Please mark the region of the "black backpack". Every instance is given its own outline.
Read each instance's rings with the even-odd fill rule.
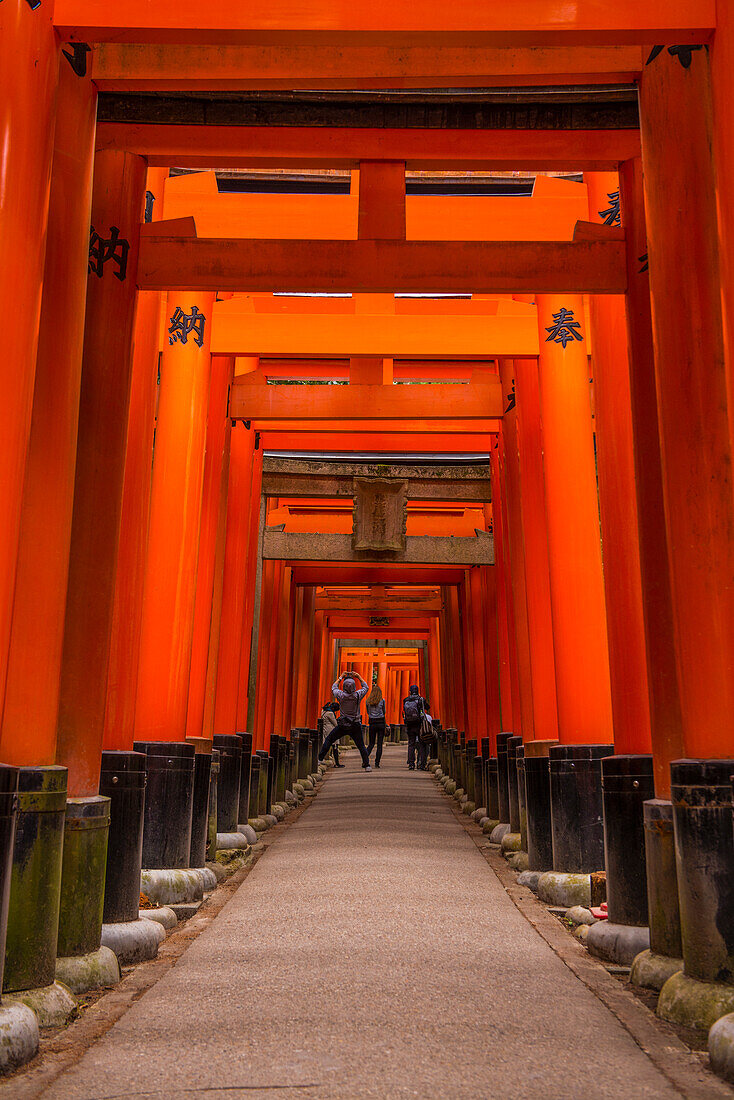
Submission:
[[[420,696],[412,695],[405,698],[403,709],[406,723],[415,723],[419,722],[422,716],[423,712],[422,700]]]

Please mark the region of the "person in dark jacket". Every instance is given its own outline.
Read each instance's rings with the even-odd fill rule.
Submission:
[[[422,720],[425,712],[425,703],[419,692],[418,685],[410,685],[409,694],[403,701],[403,714],[408,740],[408,754],[407,765],[410,770],[415,770],[416,749],[418,748],[420,761],[420,732]]]
[[[374,682],[371,691],[366,700],[366,707],[369,725],[369,741],[367,751],[369,757],[376,743],[375,768],[379,768],[383,749],[383,743],[386,729],[385,716],[385,701],[381,690],[378,684]]]
[[[330,701],[324,704],[321,715],[322,721],[322,729],[324,740],[336,727],[339,708],[335,702]],[[343,768],[346,766],[340,763],[339,757],[338,742],[335,741],[332,746],[332,750],[335,768]]]
[[[325,739],[319,754],[319,760],[323,761],[330,748],[339,737],[346,735],[351,737],[360,753],[365,770],[372,771],[362,734],[360,705],[369,690],[366,682],[358,672],[343,673],[332,686],[332,693],[340,708],[341,713],[336,726]],[[363,685],[360,689],[356,688],[355,675]]]

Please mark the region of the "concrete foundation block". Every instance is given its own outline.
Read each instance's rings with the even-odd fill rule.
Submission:
[[[682,971],[669,978],[661,989],[657,1007],[657,1015],[671,1023],[701,1030],[708,1030],[722,1017],[734,1011],[734,985],[729,984],[703,982],[686,976]]]
[[[248,819],[248,823],[253,830],[257,833],[261,833],[267,830],[268,826],[267,822],[261,817]]]
[[[176,927],[178,920],[174,911],[169,906],[163,906],[149,910],[141,910],[138,916],[142,919],[146,919],[155,921],[160,924],[165,930],[169,931]]]
[[[683,959],[660,955],[648,950],[644,950],[635,957],[631,966],[630,981],[633,985],[654,990],[660,991],[669,978],[679,972],[683,971],[684,965]]]
[[[222,882],[227,876],[226,872],[220,863],[209,861],[206,865],[209,870],[213,873],[218,883]]]
[[[488,818],[481,823],[482,832],[486,835],[490,836],[500,823],[496,819]]]
[[[487,811],[485,807],[478,807],[473,811],[471,815],[472,819],[475,823],[480,824],[483,819],[487,818]]]
[[[441,769],[437,763],[431,763],[427,766],[430,773],[434,775]]]
[[[204,890],[203,880],[197,869],[188,868],[184,869],[144,869],[141,874],[141,891],[148,897],[150,901],[159,905],[170,905],[202,899]]]
[[[3,1008],[19,1004],[27,1006],[35,1013],[39,1028],[59,1027],[65,1024],[75,1012],[77,1003],[70,989],[60,982],[56,981],[50,985],[13,994],[3,994]]]
[[[102,945],[111,948],[121,965],[130,965],[155,958],[160,944],[165,940],[166,932],[161,924],[147,919],[140,919],[133,921],[102,925]]]
[[[717,1021],[710,1030],[708,1040],[708,1045],[711,1067],[717,1074],[734,1084],[734,1014],[728,1014]]]
[[[267,823],[269,827],[273,827],[277,825],[279,820],[276,814],[269,813],[264,815],[264,819]]]
[[[522,839],[520,833],[507,832],[503,836],[500,842],[500,847],[503,854],[512,853],[520,851]]]
[[[467,800],[462,803],[462,812],[467,816],[471,817],[475,809],[475,804],[472,800]]]
[[[295,795],[291,791],[287,790],[285,793],[285,801],[291,809],[297,802]]]
[[[281,805],[277,804],[273,804],[271,808],[273,814],[278,822],[282,822],[286,815],[286,811]]]
[[[539,880],[543,872],[527,870],[518,875],[517,881],[519,885],[524,886],[531,890],[533,893],[537,894]]]
[[[310,777],[306,777],[306,778],[300,781],[301,785],[307,793],[312,793],[314,789],[314,785],[313,781]]]
[[[453,779],[449,779],[445,785],[445,789],[446,793],[450,796],[454,795],[456,791],[456,784]]]
[[[565,914],[567,920],[571,922],[574,926],[585,925],[590,926],[596,924],[597,920],[588,908],[581,906],[572,906]]]
[[[587,941],[587,946],[591,954],[599,958],[624,966],[631,966],[635,958],[640,952],[649,948],[650,936],[649,927],[615,924],[605,919],[596,923],[590,931]]]
[[[542,873],[538,882],[538,897],[547,904],[569,908],[579,905],[589,908],[591,895],[590,878],[589,874],[580,874],[551,871]]]
[[[244,825],[238,825],[238,832],[245,836],[247,843],[251,845],[257,843],[258,838],[255,830],[249,823]]]
[[[455,789],[452,797],[460,804],[467,797],[463,788],[457,787]]]
[[[518,851],[508,856],[508,866],[513,870],[517,872],[526,872],[528,869],[529,858],[527,853],[523,851]]]
[[[21,1003],[11,1004],[6,1002],[0,1005],[0,1073],[8,1072],[30,1061],[37,1054],[39,1046],[39,1033],[38,1020],[34,1011],[26,1005]]]
[[[250,853],[258,848],[258,844],[247,849],[228,849],[217,853],[217,862],[222,868],[225,877],[227,877],[247,864]]]
[[[500,845],[504,836],[510,832],[511,826],[507,823],[498,823],[490,834],[490,843]]]
[[[304,799],[306,795],[306,789],[300,781],[293,784],[292,790],[299,802]]]
[[[120,970],[117,958],[113,951],[107,947],[102,946],[95,951],[78,957],[58,958],[56,962],[56,981],[62,983],[74,994],[80,994],[90,990],[113,986],[120,981]]]
[[[172,908],[179,922],[183,922],[191,918],[197,914],[203,902],[199,901],[197,902],[188,902],[175,905]]]
[[[240,831],[227,833],[217,833],[217,851],[226,850],[234,850],[246,848],[249,842],[251,843],[241,830]],[[250,830],[253,834],[255,830]],[[248,830],[251,827],[247,826]]]

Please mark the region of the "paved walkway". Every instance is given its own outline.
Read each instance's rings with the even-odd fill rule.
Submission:
[[[167,1100],[216,1097],[251,1098],[378,1098],[554,1100],[680,1097],[619,1023],[561,961],[519,913],[429,777],[405,770],[403,750],[390,748],[380,771],[363,775],[354,752],[348,754],[348,769],[332,774],[316,801],[264,856],[229,903],[172,968],[125,1016],[43,1095],[50,1100],[135,1100],[145,1097]]]

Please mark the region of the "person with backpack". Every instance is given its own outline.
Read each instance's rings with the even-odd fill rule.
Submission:
[[[420,738],[421,726],[425,711],[425,703],[419,692],[418,685],[410,685],[409,694],[403,701],[403,714],[408,740],[408,754],[407,765],[410,770],[415,770],[416,749],[418,749],[420,766]]]
[[[332,693],[340,709],[340,716],[335,727],[324,740],[318,758],[322,762],[330,748],[341,736],[350,735],[361,755],[363,768],[367,771],[372,771],[362,733],[360,705],[369,690],[366,682],[359,673],[350,672],[342,674],[332,686]],[[360,689],[356,688],[355,675],[363,685]]]
[[[366,704],[369,726],[369,741],[367,751],[369,757],[376,743],[375,768],[379,768],[383,749],[383,744],[386,728],[385,717],[386,719],[385,701],[381,690],[376,680],[366,700]]]
[[[340,707],[334,702],[330,701],[324,704],[321,715],[322,721],[322,729],[324,741],[337,725],[337,715]],[[332,746],[332,751],[335,768],[343,768],[346,766],[340,763],[338,747],[338,743],[334,742]]]

